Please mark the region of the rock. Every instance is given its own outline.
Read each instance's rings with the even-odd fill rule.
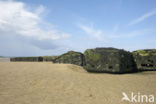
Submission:
[[[95,49],[88,49],[84,52],[85,60],[84,68],[89,72],[102,72],[117,73],[121,73],[132,72],[136,71],[136,65],[133,58],[133,55],[129,52],[123,50],[112,48],[97,48]]]
[[[138,50],[133,52],[133,54],[135,61],[137,65],[138,70],[156,70],[156,49],[146,49],[144,50]]]
[[[83,66],[84,55],[83,54],[79,52],[70,51],[66,53],[57,57],[54,61],[54,63],[66,63],[73,64],[81,66]]]

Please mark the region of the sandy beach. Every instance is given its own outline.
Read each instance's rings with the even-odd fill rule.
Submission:
[[[0,62],[0,104],[131,104],[127,101],[121,101],[123,91],[129,95],[131,92],[143,94],[148,94],[146,95],[152,94],[156,96],[156,71],[150,71],[137,73],[125,74],[120,74],[122,75],[117,74],[97,73],[89,73],[85,71],[82,67],[74,65],[68,64],[54,64],[50,62]]]

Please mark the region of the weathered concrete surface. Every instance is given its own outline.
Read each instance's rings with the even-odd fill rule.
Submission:
[[[70,51],[57,57],[53,62],[56,63],[64,63],[73,64],[81,66],[83,66],[84,56],[83,54],[79,52]]]
[[[84,54],[85,58],[85,63],[84,67],[87,71],[92,72],[104,72],[117,73],[121,73],[132,72],[136,71],[136,66],[131,53],[123,50],[112,48],[97,48],[95,49],[87,49]]]
[[[147,49],[149,50],[145,49],[147,50],[138,50],[133,52],[133,55],[135,59],[136,65],[137,63],[137,68],[140,70],[156,70],[156,49]]]

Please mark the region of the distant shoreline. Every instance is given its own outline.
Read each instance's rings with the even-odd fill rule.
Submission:
[[[10,62],[10,58],[8,58],[2,57],[4,58],[0,57],[0,62]]]

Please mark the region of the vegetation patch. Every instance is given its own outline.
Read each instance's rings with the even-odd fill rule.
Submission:
[[[133,59],[133,55],[129,52],[123,50],[112,48],[98,48],[94,49],[87,49],[84,53],[85,59],[85,63],[84,68],[89,72],[102,72],[119,73],[132,72],[136,71],[136,67],[135,63]]]
[[[138,70],[156,70],[156,49],[147,49],[149,50],[145,49],[147,50],[139,50],[132,52],[133,54],[133,56],[137,65]]]
[[[83,66],[84,62],[84,55],[83,54],[79,52],[70,51],[57,57],[53,62],[56,63],[66,63],[73,64],[81,66]]]

